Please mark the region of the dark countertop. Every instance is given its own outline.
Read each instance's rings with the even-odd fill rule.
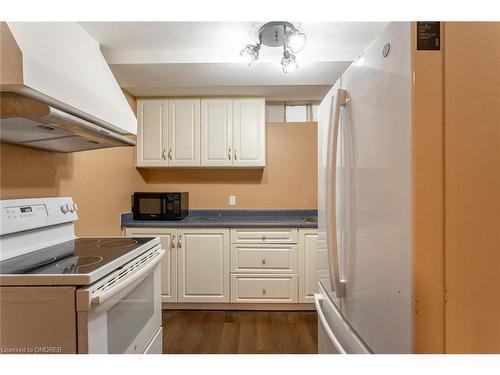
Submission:
[[[257,228],[317,228],[317,222],[307,222],[303,217],[313,217],[317,218],[317,210],[312,210],[307,210],[191,210],[189,215],[185,219],[178,221],[136,220],[133,219],[132,213],[125,213],[121,215],[121,223],[122,227],[163,228]]]

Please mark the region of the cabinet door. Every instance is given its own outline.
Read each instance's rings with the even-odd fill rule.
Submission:
[[[263,98],[255,98],[251,99],[233,99],[233,165],[238,166],[265,166],[265,102]]]
[[[177,99],[175,100],[169,100],[169,110],[168,135],[169,145],[167,154],[169,166],[200,166],[200,99]]]
[[[205,99],[201,101],[201,166],[228,166],[232,165],[232,126],[233,120],[232,103],[232,99]]]
[[[229,302],[229,229],[178,229],[178,249],[179,253],[178,266],[178,283],[179,291],[178,298],[179,302]]]
[[[168,228],[128,228],[126,231],[126,236],[145,237],[160,237],[161,245],[166,252],[166,253],[161,262],[162,302],[177,302],[177,254],[176,243],[177,230]]]
[[[136,150],[137,154],[136,163],[137,166],[168,166],[167,154],[168,138],[168,100],[139,100],[137,104],[138,116],[138,126],[137,145]]]
[[[318,237],[316,229],[299,229],[299,245],[298,249],[299,255],[299,303],[314,303],[314,293],[316,289],[316,262],[317,240]]]

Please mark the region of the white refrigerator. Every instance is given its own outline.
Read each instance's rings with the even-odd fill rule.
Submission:
[[[318,345],[320,353],[412,353],[412,347],[412,147],[412,68],[410,23],[390,23],[341,76],[319,107],[318,146],[318,206],[319,210],[317,272],[318,290],[314,297],[318,314]]]

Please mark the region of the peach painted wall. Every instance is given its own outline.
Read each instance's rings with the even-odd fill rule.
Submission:
[[[498,276],[500,272],[500,155],[500,22],[447,22],[442,24],[442,51],[415,51],[413,56],[414,68],[413,167],[414,189],[414,256],[413,260],[414,294],[414,350],[418,353],[500,353],[500,285]]]
[[[0,144],[1,169],[0,194],[1,199],[52,196],[72,196],[79,205],[78,235],[117,235],[121,233],[119,217],[121,213],[130,211],[130,195],[135,191],[189,191],[191,208],[316,208],[317,194],[317,172],[316,123],[285,124],[270,123],[266,125],[267,146],[267,165],[264,170],[180,169],[135,169],[135,148],[116,148],[65,154],[42,151],[13,145]],[[237,206],[228,206],[228,195],[236,195]]]
[[[445,36],[445,125],[445,161],[446,165],[445,194],[446,199],[445,206],[446,225],[445,234],[445,257],[446,261],[445,276],[447,299],[445,306],[446,326],[446,353],[500,353],[500,133],[500,22],[446,23]]]
[[[413,213],[413,333],[414,353],[444,353],[444,331],[445,327],[443,302],[444,290],[444,195],[443,191],[444,169],[444,149],[443,98],[444,94],[443,81],[443,45],[441,51],[417,51],[416,46],[416,23],[412,27],[413,73]]]

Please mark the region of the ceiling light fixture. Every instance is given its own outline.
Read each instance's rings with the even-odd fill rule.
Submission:
[[[240,53],[240,55],[246,63],[250,66],[257,60],[258,60],[259,56],[260,44],[254,45],[248,44]]]
[[[298,69],[298,65],[297,64],[295,55],[294,55],[290,53],[286,49],[283,53],[283,57],[281,61],[282,69],[284,73],[287,73],[292,72]]]
[[[298,53],[304,48],[306,41],[306,35],[298,30],[293,24],[285,21],[275,21],[264,24],[259,30],[259,42],[256,44],[248,44],[239,54],[249,66],[253,65],[258,59],[261,45],[272,47],[279,47],[283,46],[283,57],[281,61],[282,69],[284,73],[291,72],[298,69],[298,65],[294,53]]]
[[[306,41],[306,37],[304,33],[302,33],[297,30],[296,30],[288,34],[287,40],[288,44],[288,45],[291,51],[295,53],[297,53],[301,51],[305,46]]]

